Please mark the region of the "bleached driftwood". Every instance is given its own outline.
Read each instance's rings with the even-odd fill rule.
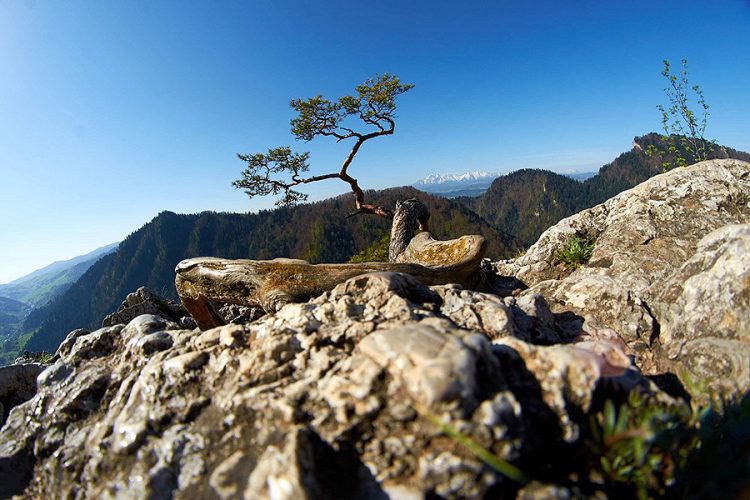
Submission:
[[[453,283],[463,283],[476,272],[485,251],[485,239],[481,236],[473,235],[442,242],[433,240],[429,233],[419,233],[399,258],[402,262],[392,263],[377,262],[352,264],[311,264],[306,261],[294,259],[254,260],[235,260],[207,257],[188,259],[180,262],[176,268],[176,287],[183,304],[196,321],[201,329],[208,329],[225,323],[212,307],[211,302],[228,303],[262,308],[267,312],[274,312],[286,303],[305,301],[328,290],[352,277],[372,272],[398,272],[410,274],[426,285]]]

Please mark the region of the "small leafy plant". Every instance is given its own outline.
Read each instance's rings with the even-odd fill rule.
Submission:
[[[592,254],[595,244],[589,240],[576,236],[572,236],[565,244],[561,250],[556,253],[555,260],[563,264],[569,268],[576,269],[588,261]]]
[[[709,107],[706,102],[702,91],[698,85],[690,85],[688,77],[688,67],[686,59],[682,59],[682,69],[676,74],[672,73],[669,60],[664,60],[662,75],[668,83],[664,90],[668,101],[666,106],[659,104],[657,108],[661,115],[661,121],[664,134],[661,138],[665,146],[649,145],[646,150],[647,155],[661,158],[661,169],[665,172],[673,168],[686,166],[691,163],[706,160],[713,151],[715,142],[705,138]],[[699,110],[697,114],[690,108],[689,104],[692,100],[696,102]]]
[[[593,465],[595,472],[597,468],[605,490],[643,499],[664,495],[676,482],[677,476],[684,468],[692,452],[698,444],[701,412],[695,412],[686,404],[668,405],[633,391],[626,402],[617,409],[611,400],[606,401],[601,412],[591,416],[591,432],[593,456],[599,456],[599,463]]]

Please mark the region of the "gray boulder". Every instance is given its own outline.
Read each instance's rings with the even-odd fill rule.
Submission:
[[[116,311],[106,316],[102,322],[102,327],[112,326],[118,324],[126,324],[138,316],[145,314],[158,315],[176,322],[180,322],[181,318],[189,318],[187,311],[179,304],[165,299],[152,292],[145,287],[141,287],[134,292],[130,293]],[[195,327],[186,322],[185,327]]]
[[[8,366],[0,367],[0,426],[5,423],[9,413],[13,407],[30,399],[36,393],[37,385],[37,377],[46,366],[40,363],[29,363],[25,364],[16,364]]]

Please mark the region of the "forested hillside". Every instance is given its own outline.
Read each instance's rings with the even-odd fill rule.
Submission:
[[[344,262],[379,239],[389,231],[390,221],[374,216],[364,215],[347,218],[353,206],[350,194],[335,198],[315,203],[252,214],[206,213],[195,215],[179,215],[166,211],[124,240],[116,253],[107,256],[96,264],[50,307],[47,317],[41,324],[26,324],[28,329],[39,328],[25,347],[30,350],[54,350],[69,331],[81,327],[91,328],[98,327],[103,317],[116,309],[128,293],[144,285],[160,294],[175,299],[174,268],[182,259],[198,256],[262,259],[281,257],[301,258],[313,262]],[[394,206],[397,200],[419,197],[430,209],[430,229],[437,238],[447,239],[466,234],[483,234],[488,240],[488,257],[504,257],[516,250],[501,234],[464,206],[454,201],[429,195],[412,188],[396,188],[378,192],[367,192],[368,200],[384,206]],[[33,315],[30,320],[39,321]]]
[[[71,259],[56,262],[6,284],[0,285],[0,366],[11,363],[19,354],[30,333],[37,328],[46,317],[50,302],[63,293],[90,267],[102,256],[114,250],[118,244],[112,244]]]
[[[496,179],[484,194],[475,198],[456,198],[502,232],[510,235],[511,241],[520,247],[528,247],[536,241],[543,231],[563,218],[600,203],[623,191],[632,187],[661,172],[660,158],[649,156],[646,152],[650,146],[666,149],[660,135],[652,133],[634,139],[632,149],[620,155],[612,162],[602,167],[597,174],[582,183],[552,172],[541,170],[520,170]],[[733,158],[750,161],[750,154],[716,145],[710,158]],[[690,155],[683,150],[683,154],[686,158]]]

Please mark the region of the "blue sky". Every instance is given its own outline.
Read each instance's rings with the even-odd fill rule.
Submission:
[[[260,152],[272,146],[289,145],[310,150],[313,174],[337,170],[348,146],[319,139],[309,144],[295,143],[289,133],[289,98],[321,94],[337,98],[374,73],[393,72],[416,87],[400,99],[396,135],[365,144],[350,171],[366,189],[408,184],[431,173],[476,170],[505,171],[528,166],[558,170],[594,170],[629,148],[633,137],[659,128],[659,115],[654,106],[662,101],[661,60],[688,58],[693,82],[700,84],[712,109],[707,135],[737,149],[750,149],[750,0],[580,2],[332,1],[225,1],[221,2],[0,0],[0,284],[56,260],[68,258],[123,238],[165,209],[189,214],[205,210],[245,211],[271,207],[274,200],[252,200],[230,186],[244,167],[234,154]],[[346,184],[330,181],[310,187],[311,200],[345,192]]]

